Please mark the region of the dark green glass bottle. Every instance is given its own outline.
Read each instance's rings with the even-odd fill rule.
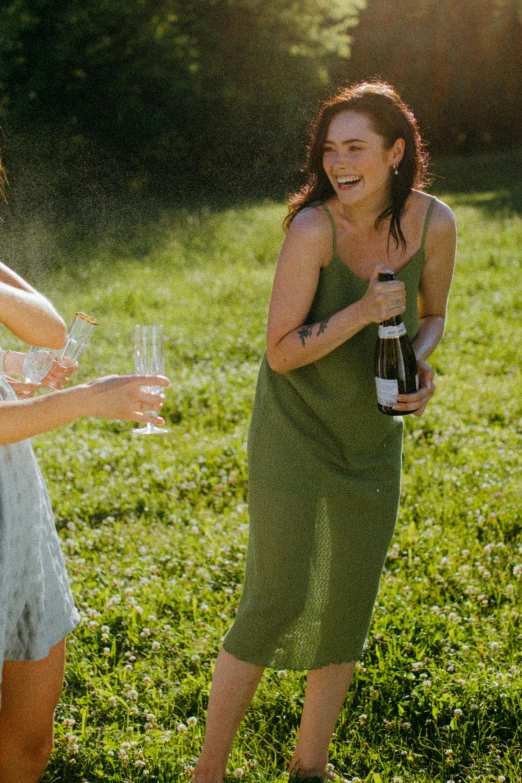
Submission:
[[[375,356],[375,373],[378,404],[379,410],[386,415],[405,415],[413,411],[399,411],[394,409],[395,399],[398,394],[408,394],[418,391],[419,383],[416,357],[401,316],[395,316],[380,324]],[[391,273],[379,273],[379,281],[393,281],[396,277]]]

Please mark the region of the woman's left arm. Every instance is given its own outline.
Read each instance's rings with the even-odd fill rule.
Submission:
[[[52,304],[41,294],[33,288],[22,278],[6,266],[0,263],[0,321],[12,332],[23,341],[32,345],[60,349],[65,342],[66,328],[63,320],[56,311]]]
[[[417,358],[420,390],[414,394],[397,396],[397,410],[414,412],[416,416],[421,416],[435,391],[434,372],[425,360],[433,353],[443,336],[445,325],[448,300],[455,262],[456,244],[456,228],[453,214],[449,208],[441,202],[437,201],[432,214],[426,240],[426,257],[419,288],[419,330],[412,344]]]

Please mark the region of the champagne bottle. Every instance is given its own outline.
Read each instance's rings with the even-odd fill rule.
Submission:
[[[394,316],[380,324],[375,356],[375,376],[379,411],[388,415],[404,415],[411,412],[394,410],[397,395],[416,392],[419,387],[416,358],[404,324],[400,316]],[[379,281],[393,281],[396,277],[391,273],[379,273]]]

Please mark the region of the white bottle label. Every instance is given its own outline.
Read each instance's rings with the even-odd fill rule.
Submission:
[[[379,326],[378,334],[379,338],[390,339],[394,338],[398,338],[407,333],[404,323],[400,323],[399,325],[386,326],[380,325]]]
[[[396,397],[399,393],[398,381],[394,379],[384,379],[377,377],[375,377],[376,382],[377,398],[380,405],[386,407],[393,407],[397,404]]]

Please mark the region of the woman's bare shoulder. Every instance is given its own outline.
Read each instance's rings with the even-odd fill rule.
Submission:
[[[418,211],[419,217],[424,217],[432,201],[434,201],[434,206],[430,217],[429,228],[430,233],[442,231],[450,231],[454,230],[455,224],[455,219],[452,211],[447,204],[431,194],[421,191],[413,190],[410,197],[412,200],[412,206]]]
[[[331,233],[331,226],[330,221],[324,209],[319,204],[306,207],[298,212],[293,219],[290,225],[289,232],[291,231],[304,235],[323,235],[328,233],[329,228]]]
[[[321,267],[326,266],[332,256],[332,227],[329,218],[323,209],[318,206],[309,206],[297,213],[289,227],[285,240],[286,249],[291,249],[304,258],[309,258],[312,264],[318,263]]]

